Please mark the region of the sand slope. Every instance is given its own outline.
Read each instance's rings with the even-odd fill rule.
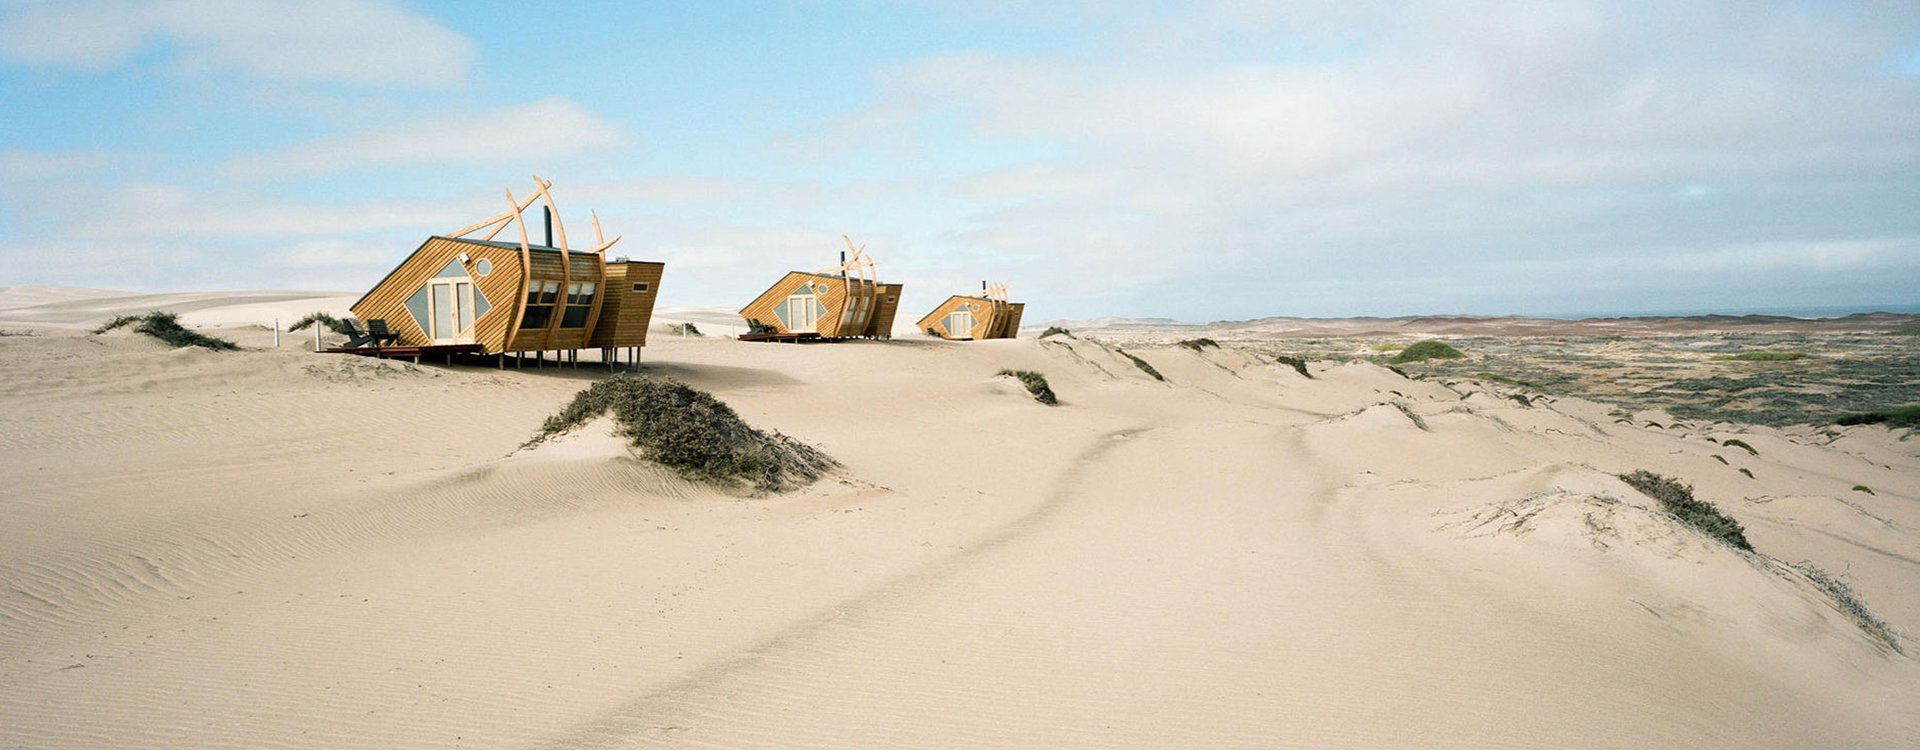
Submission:
[[[1826,433],[1685,423],[1572,399],[1526,398],[1476,382],[1411,381],[1374,366],[1313,364],[1312,378],[1238,350],[1127,349],[1165,377],[1156,381],[1110,346],[1078,339],[772,345],[665,336],[647,350],[645,370],[712,391],[752,422],[816,444],[846,464],[841,475],[789,496],[745,497],[686,482],[631,455],[603,422],[528,451],[520,448],[541,420],[603,370],[448,368],[310,355],[291,337],[278,352],[254,319],[275,305],[303,310],[324,296],[201,295],[189,317],[252,348],[227,354],[172,349],[132,334],[81,335],[99,317],[153,301],[37,292],[38,298],[0,296],[0,320],[30,322],[41,334],[0,340],[0,747],[558,747],[699,746],[1899,747],[1920,745],[1920,664],[1869,636],[1787,563],[1808,561],[1843,577],[1902,633],[1920,618],[1920,443],[1872,426]],[[1612,475],[1639,467],[1678,477],[1744,523],[1761,556],[1740,554],[1678,524]],[[1043,371],[1064,403],[1044,408],[996,370]]]

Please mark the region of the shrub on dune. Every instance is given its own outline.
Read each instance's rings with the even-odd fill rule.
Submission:
[[[175,347],[197,346],[213,350],[235,350],[239,348],[233,342],[192,331],[180,324],[177,313],[162,311],[154,311],[141,316],[119,315],[92,332],[99,334],[130,325],[135,332],[151,336]]]
[[[1012,377],[1020,381],[1036,401],[1050,406],[1059,404],[1056,396],[1043,374],[1034,371],[1024,370],[1001,369],[996,375]]]
[[[1210,338],[1196,338],[1177,342],[1178,346],[1189,349],[1195,352],[1201,352],[1206,348],[1219,348],[1220,346],[1217,342]]]
[[[349,327],[346,321],[335,317],[323,312],[314,312],[303,317],[288,326],[287,331],[292,332],[302,331],[315,324],[320,324],[337,334],[345,336],[355,336],[355,331]]]
[[[1037,338],[1042,339],[1057,335],[1062,335],[1073,339],[1074,337],[1070,330],[1055,326],[1050,326]]]
[[[1663,509],[1684,523],[1735,548],[1751,552],[1753,548],[1744,535],[1744,529],[1736,520],[1727,516],[1711,503],[1694,498],[1691,487],[1676,480],[1643,470],[1637,470],[1631,473],[1618,475],[1621,480],[1657,501]]]
[[[1465,356],[1461,351],[1441,341],[1431,339],[1418,342],[1408,346],[1388,361],[1392,364],[1399,364],[1436,359],[1457,359]]]
[[[689,478],[725,485],[745,484],[764,492],[786,491],[809,484],[839,464],[817,449],[776,432],[766,433],[748,426],[726,403],[677,381],[620,375],[599,382],[577,394],[559,413],[549,418],[529,445],[579,426],[596,417],[611,413],[621,433],[648,458]]]
[[[1886,411],[1850,414],[1836,419],[1835,424],[1844,426],[1870,424],[1884,424],[1891,428],[1896,427],[1920,427],[1920,404],[1900,407]]]
[[[1156,380],[1164,382],[1166,378],[1154,368],[1151,364],[1140,358],[1127,352],[1123,349],[1115,349],[1119,354],[1132,362],[1136,367]]]

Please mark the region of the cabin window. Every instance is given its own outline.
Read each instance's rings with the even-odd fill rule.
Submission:
[[[533,280],[529,282],[526,305],[522,320],[521,329],[535,329],[546,328],[552,318],[554,306],[558,297],[560,283],[556,281]]]
[[[885,301],[890,304],[897,302],[897,296],[888,296]]]
[[[960,310],[948,314],[943,321],[949,336],[956,337],[969,337],[975,325],[975,320],[971,311],[965,310]]]
[[[489,259],[482,258],[476,262],[475,271],[478,276],[484,277],[489,275],[491,271],[492,265]]]
[[[775,314],[788,332],[815,332],[818,320],[826,314],[823,304],[811,293],[803,292],[788,297],[785,301],[775,305]]]
[[[591,282],[569,284],[566,307],[561,323],[561,328],[584,328],[591,313],[593,300],[596,292],[596,284]]]
[[[641,283],[632,284],[632,291],[637,292],[646,292],[650,288],[648,283],[643,282]]]

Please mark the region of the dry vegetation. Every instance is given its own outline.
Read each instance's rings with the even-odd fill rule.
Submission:
[[[577,427],[603,414],[612,414],[621,433],[650,460],[670,468],[687,477],[724,485],[746,485],[763,492],[785,491],[808,485],[839,464],[819,450],[774,431],[771,435],[747,425],[731,408],[711,395],[676,381],[620,375],[601,381],[576,395],[563,410],[548,419],[530,445]]]

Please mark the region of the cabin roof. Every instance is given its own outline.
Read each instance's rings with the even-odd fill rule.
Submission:
[[[460,237],[449,237],[440,235],[434,237],[458,243],[471,244],[506,249],[517,250],[521,247],[519,243],[494,240],[484,240]],[[529,244],[527,249],[531,252],[550,253],[558,253],[561,249],[545,245]],[[598,257],[597,253],[573,249],[569,249],[569,255]]]

